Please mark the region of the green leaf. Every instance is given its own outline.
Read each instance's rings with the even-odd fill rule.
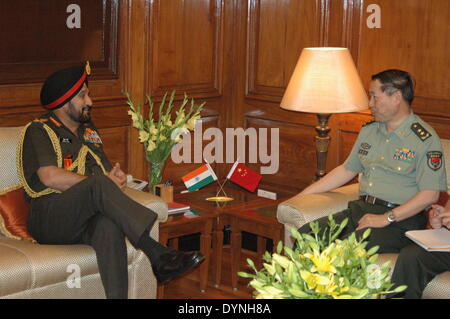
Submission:
[[[393,290],[394,293],[397,293],[402,292],[407,289],[407,286],[405,285],[401,285],[403,286],[400,286]]]
[[[375,246],[370,249],[369,250],[367,253],[367,255],[371,256],[377,252],[379,248],[379,246]]]
[[[280,240],[277,246],[277,254],[281,254],[283,250],[283,242],[281,241]]]
[[[238,272],[238,274],[237,272],[238,276],[245,278],[255,278],[255,275],[243,272]]]
[[[170,98],[168,107],[165,114],[166,118],[168,115],[170,118],[170,114],[173,107],[173,102],[176,92],[176,90],[173,90],[171,95]]]
[[[250,258],[247,258],[247,262],[250,267],[256,272],[257,271],[254,263]]]
[[[263,260],[267,262],[268,263],[270,263],[272,260],[271,254],[267,251],[266,251],[263,256]]]
[[[288,288],[288,292],[292,294],[294,297],[298,298],[307,299],[305,298],[310,298],[310,295],[305,292],[298,287],[290,287],[292,288]]]
[[[368,238],[371,232],[371,228],[369,228],[365,231],[364,232],[362,238],[362,240],[364,240]]]

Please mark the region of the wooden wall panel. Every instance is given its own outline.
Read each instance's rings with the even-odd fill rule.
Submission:
[[[148,70],[148,84],[147,91],[153,95],[163,95],[166,91],[174,89],[196,93],[200,96],[219,96],[221,92],[223,43],[223,17],[222,13],[223,3],[217,0],[200,0],[194,1],[172,0],[154,1],[151,10],[151,21],[148,26],[147,35],[151,37],[148,42],[150,59]]]
[[[96,76],[109,78],[117,76],[117,58],[118,2],[110,0],[80,0],[75,4],[79,7],[80,28],[71,28],[66,24],[67,20],[71,21],[72,11],[66,12],[73,1],[65,0],[48,0],[44,1],[24,0],[0,1],[0,20],[2,24],[0,31],[0,84],[25,83],[39,82],[43,80],[53,71],[76,64],[82,61],[89,60],[96,69]]]
[[[321,23],[320,8],[320,1],[296,0],[250,0],[248,11],[247,57],[248,61],[247,72],[247,97],[272,100],[277,100],[281,98],[303,47],[318,46],[320,41]]]
[[[129,159],[127,155],[128,150],[127,148],[129,136],[129,127],[121,127],[117,128],[110,128],[100,129],[99,132],[102,138],[103,143],[105,152],[109,159],[113,166],[117,161],[120,164],[121,168],[126,170],[128,166],[128,161]]]
[[[381,9],[381,28],[368,29],[363,23],[360,31],[358,59],[357,64],[363,79],[370,79],[371,75],[385,69],[396,68],[407,70],[413,75],[416,81],[416,100],[413,105],[414,111],[421,114],[440,115],[449,117],[448,109],[450,105],[450,79],[447,70],[450,63],[450,42],[445,34],[449,34],[450,28],[448,21],[450,20],[450,2],[445,0],[432,0],[426,1],[414,0],[400,1],[378,0],[369,2],[379,5]]]

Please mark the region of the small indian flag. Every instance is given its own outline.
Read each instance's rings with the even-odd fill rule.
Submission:
[[[212,182],[217,180],[217,176],[215,174],[213,170],[208,163],[203,165],[195,170],[182,177],[184,183],[189,192],[191,192],[201,188],[207,185]]]

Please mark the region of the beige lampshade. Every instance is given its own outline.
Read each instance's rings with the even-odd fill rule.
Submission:
[[[368,108],[368,98],[351,56],[347,48],[333,48],[321,47],[319,48],[304,48],[302,52],[281,102],[281,107],[288,110],[315,113],[336,113],[353,112],[366,109]]]

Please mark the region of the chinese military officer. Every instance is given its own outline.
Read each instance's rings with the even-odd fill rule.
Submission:
[[[375,120],[363,126],[349,156],[343,164],[337,167],[321,179],[303,190],[301,194],[306,194],[326,192],[342,185],[353,179],[357,174],[361,173],[359,188],[360,199],[349,202],[347,209],[333,216],[338,223],[348,217],[348,223],[339,237],[342,238],[356,231],[358,236],[367,228],[372,228],[367,247],[379,246],[378,253],[397,253],[412,242],[405,236],[405,231],[426,228],[426,215],[423,211],[438,200],[439,191],[446,190],[446,179],[442,147],[438,136],[431,126],[426,123],[412,111],[411,106],[414,96],[414,85],[411,77],[407,72],[399,70],[387,70],[372,76],[369,90],[370,98],[369,106]],[[322,230],[326,229],[328,221],[326,217],[318,220]],[[309,223],[298,229],[302,233],[310,231]]]

